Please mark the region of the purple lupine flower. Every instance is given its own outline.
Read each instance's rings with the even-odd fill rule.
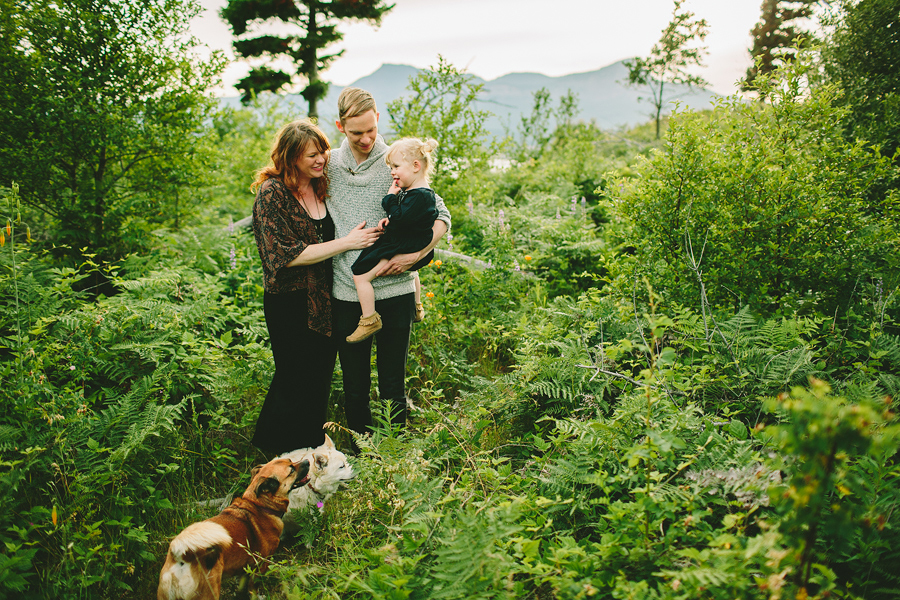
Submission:
[[[230,266],[231,270],[233,270],[237,268],[236,251],[234,245],[232,245],[230,252]]]

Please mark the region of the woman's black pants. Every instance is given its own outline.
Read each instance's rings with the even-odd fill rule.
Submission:
[[[278,294],[264,293],[264,312],[275,364],[275,372],[259,417],[252,443],[263,451],[278,454],[301,448],[316,447],[324,443],[323,427],[327,419],[327,411],[337,347],[334,335],[329,337],[308,329],[307,291],[300,291]]]

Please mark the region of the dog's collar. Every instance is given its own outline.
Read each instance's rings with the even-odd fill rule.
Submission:
[[[274,509],[268,507],[263,505],[259,505],[261,509],[265,512],[273,515],[279,518],[283,518],[285,511],[281,511]]]
[[[320,498],[324,498],[325,494],[322,493],[318,490],[312,485],[312,481],[306,485],[310,490]]]

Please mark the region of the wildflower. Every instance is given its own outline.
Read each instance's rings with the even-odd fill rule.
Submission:
[[[237,266],[236,255],[236,251],[234,245],[232,245],[230,252],[230,267],[233,271]]]
[[[426,297],[429,298],[429,299],[434,297],[434,293],[430,291],[425,293]]]
[[[521,268],[517,260],[514,260],[514,269],[516,272],[520,272],[521,270]]]
[[[30,227],[28,227],[26,228],[27,236],[27,241],[30,242],[32,241],[31,233],[30,231]]]
[[[434,260],[434,264],[437,268],[438,267],[442,266],[442,261],[440,260],[436,260],[435,262]]]
[[[6,228],[6,234],[7,236],[11,236],[12,235],[11,230],[11,224],[8,218]]]
[[[52,523],[54,527],[57,526],[58,518],[57,508],[54,504],[51,514],[51,517]]]
[[[6,241],[4,233],[1,230],[0,232],[0,247],[2,247],[5,245],[5,241]]]
[[[74,371],[76,368],[76,366],[72,365],[70,365],[69,368],[70,371]]]
[[[320,501],[315,505],[320,509],[324,507],[324,503]]]
[[[448,243],[450,251],[454,250],[453,249],[453,242],[452,244],[453,237],[452,233],[448,233],[447,236]]]
[[[530,261],[532,260],[532,256],[528,255],[525,255],[524,258],[526,261]]]

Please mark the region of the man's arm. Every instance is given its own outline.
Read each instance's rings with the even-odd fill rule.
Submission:
[[[436,220],[432,228],[433,234],[432,242],[418,253],[400,254],[394,256],[389,261],[375,276],[394,275],[399,274],[404,272],[435,248],[438,243],[448,230],[447,224],[441,220]]]

